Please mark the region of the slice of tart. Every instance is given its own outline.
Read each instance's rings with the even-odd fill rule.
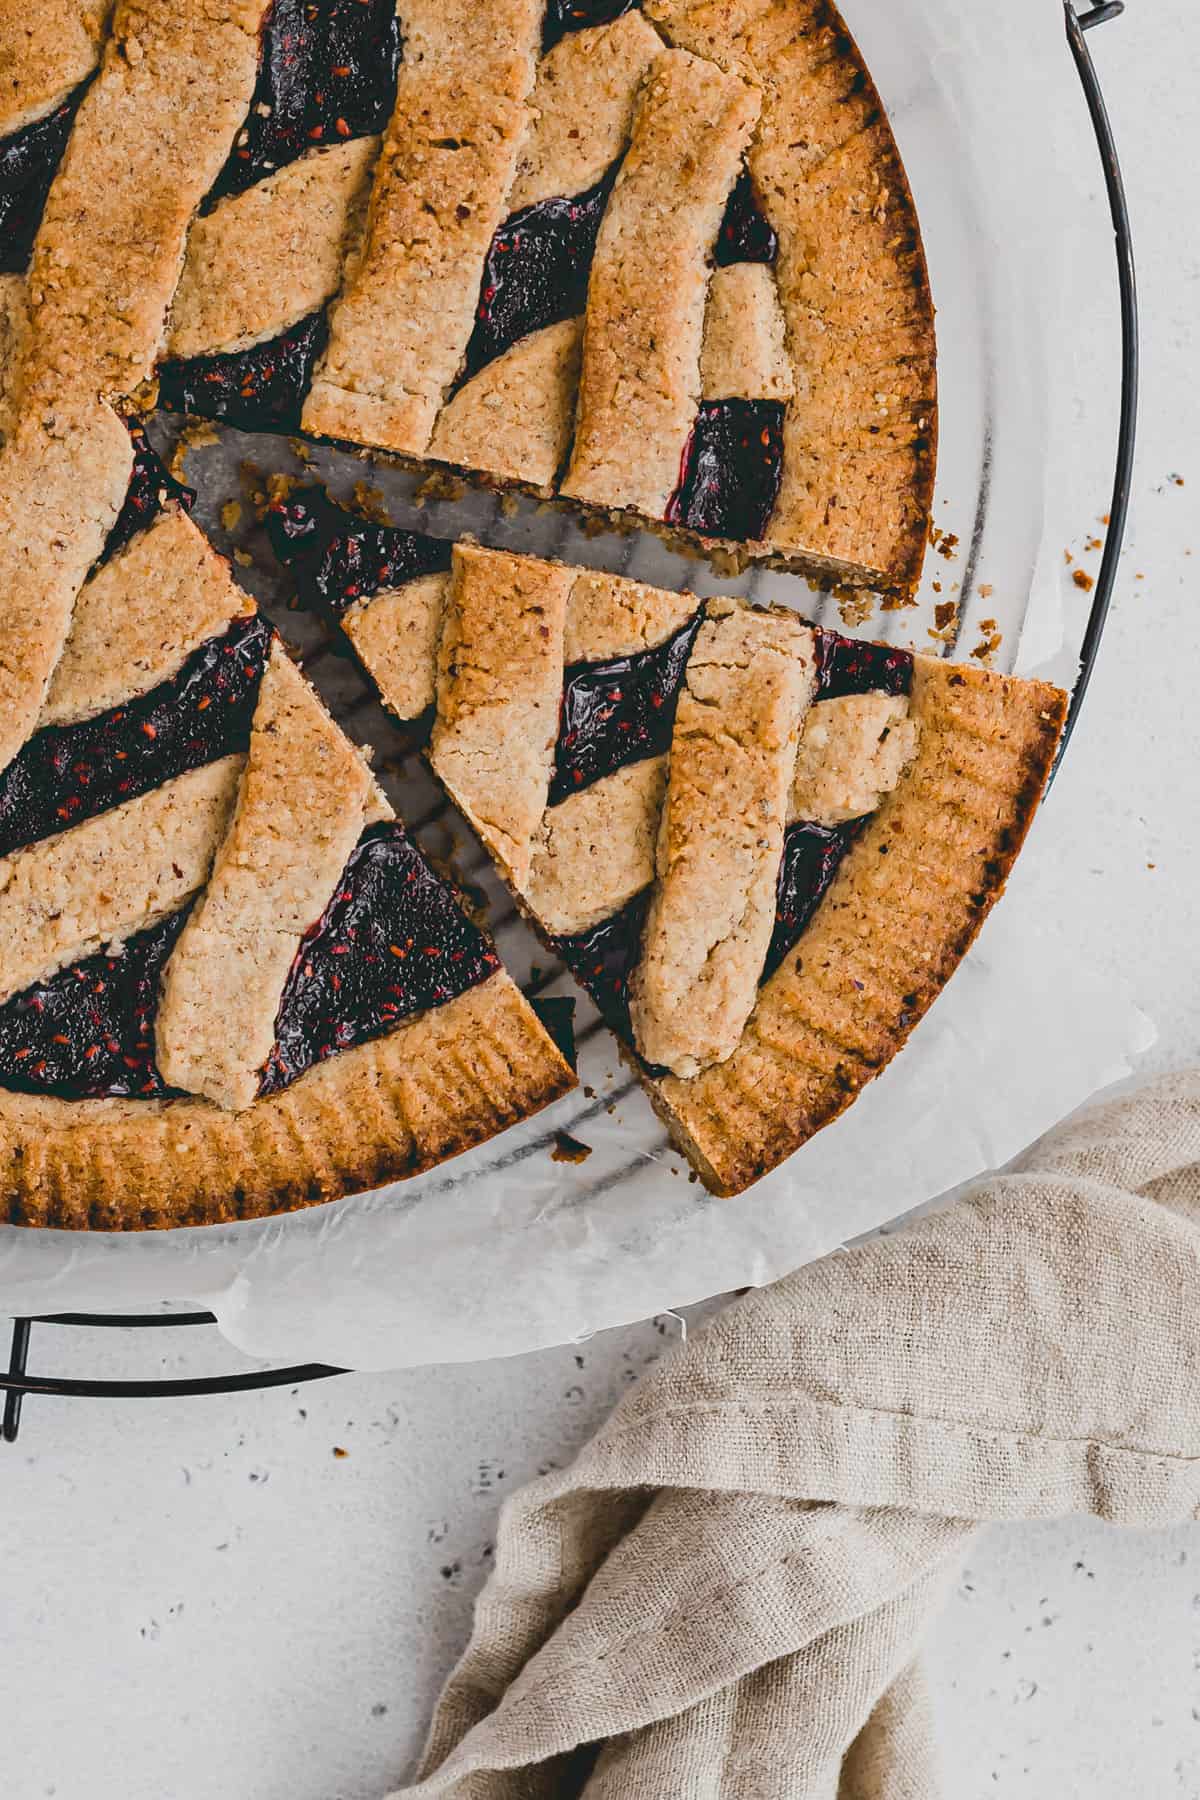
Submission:
[[[109,1229],[207,1223],[320,1202],[422,1170],[542,1107],[572,1085],[572,1071],[448,882],[432,869],[393,812],[362,754],[343,736],[268,624],[186,513],[187,498],[135,432],[130,484],[97,564],[74,601],[64,647],[30,705],[32,724],[0,775],[0,1215],[16,1223]]]
[[[830,0],[571,0],[231,0],[216,13],[201,0],[53,0],[30,25],[24,0],[0,0],[0,366],[0,413],[114,398],[161,405],[252,430],[302,431],[533,491],[742,560],[765,557],[836,579],[907,591],[916,583],[927,533],[937,425],[933,313],[915,212],[894,138],[860,56]]]
[[[487,848],[524,911],[596,1002],[677,1143],[715,1192],[734,1193],[765,1173],[841,1112],[900,1048],[965,953],[1003,887],[1048,777],[1067,704],[1057,688],[812,628],[792,612],[667,592],[623,578],[463,543],[453,548],[360,521],[304,490],[279,503],[270,526],[306,597],[332,609],[397,716],[429,721],[429,763]],[[396,581],[400,563],[422,560],[426,572]],[[348,595],[337,570],[355,572]]]

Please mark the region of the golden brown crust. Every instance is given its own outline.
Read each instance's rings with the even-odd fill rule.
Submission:
[[[112,0],[19,0],[0,0],[0,138],[10,135],[57,107],[96,67]]]
[[[874,691],[817,701],[807,713],[796,759],[787,819],[827,825],[843,824],[875,812],[883,795],[893,790],[914,755],[919,734],[918,722],[910,716],[907,697]]]
[[[741,1038],[755,999],[776,916],[776,893],[786,814],[802,720],[817,680],[813,633],[793,614],[732,607],[706,619],[696,638],[677,705],[669,762],[669,776],[657,848],[656,881],[642,936],[641,955],[629,982],[630,1014],[636,1048],[649,1062],[688,1076],[729,1056]]]
[[[535,833],[546,805],[558,727],[565,611],[573,574],[569,568],[537,559],[457,544],[438,660],[438,713],[430,744],[430,763],[495,858],[519,888],[528,878]]]
[[[523,898],[546,932],[568,935],[586,930],[615,913],[653,881],[657,832],[667,777],[667,757],[660,756],[627,765],[546,811],[538,829],[532,863]]]
[[[551,197],[572,197],[592,187],[618,158],[628,141],[637,93],[648,67],[663,48],[661,40],[639,11],[631,11],[606,25],[567,34],[540,63],[531,102],[533,122],[522,153],[509,203],[511,213]]]
[[[503,480],[521,482],[549,495],[570,447],[580,363],[583,319],[570,319],[529,334],[483,368],[462,387],[440,412],[428,451],[433,458]]]
[[[645,0],[647,12],[671,40],[761,85],[764,107],[748,160],[757,198],[780,240],[776,273],[796,391],[785,418],[783,476],[779,498],[763,544],[754,548],[818,572],[907,592],[917,585],[924,553],[936,456],[936,388],[933,308],[916,214],[900,154],[865,65],[838,12],[824,0]]]
[[[233,809],[243,758],[234,755],[179,776],[138,797],[0,859],[0,1002],[110,942],[120,941],[177,911],[205,882]]]
[[[0,448],[11,428],[15,408],[18,365],[24,353],[28,326],[27,286],[23,275],[0,275]]]
[[[632,138],[599,232],[589,283],[576,436],[563,494],[597,506],[638,510],[661,520],[678,479],[681,458],[700,400],[700,359],[710,251],[758,111],[759,94],[737,77],[683,51],[665,51],[653,62],[639,101]]]
[[[182,262],[185,237],[193,213],[218,174],[254,91],[263,0],[119,0],[100,71],[83,102],[46,204],[29,271],[30,337],[23,404],[127,394],[149,376],[164,339],[166,313]]]
[[[236,811],[216,855],[205,891],[188,919],[163,971],[155,1034],[158,1065],[167,1083],[237,1111],[253,1104],[273,1044],[280,997],[303,934],[320,919],[365,824],[377,791],[364,759],[327,714],[313,691],[276,641],[263,674]]]
[[[254,611],[252,598],[233,580],[228,565],[182,510],[172,505],[97,571],[81,590],[73,611],[69,636],[53,675],[37,728],[82,720],[143,693],[172,676],[203,642],[224,632],[234,619]]]
[[[551,1103],[574,1085],[574,1075],[509,977],[501,971],[444,1006],[411,1019],[387,1036],[331,1057],[286,1089],[235,1115],[196,1098],[166,1102],[64,1101],[0,1092],[0,1216],[13,1224],[108,1231],[211,1224],[318,1204],[414,1175],[473,1146]]]
[[[795,373],[785,345],[785,326],[772,269],[762,264],[744,262],[714,269],[709,285],[701,360],[701,387],[704,400],[735,398],[788,400],[795,391]]]
[[[347,251],[364,219],[369,175],[380,141],[369,137],[318,148],[242,193],[230,197],[195,222],[189,234],[185,264],[171,307],[168,354],[179,359],[235,351],[278,335],[322,305],[339,288]]]
[[[401,67],[396,105],[377,164],[363,247],[329,316],[329,343],[315,373],[303,414],[304,429],[415,455],[426,453],[437,415],[459,368],[472,331],[483,260],[504,214],[519,150],[527,128],[538,22],[533,5],[523,3],[522,22],[512,55],[502,58],[490,83],[491,64],[471,67],[466,43],[443,61],[433,55]]]
[[[576,569],[567,606],[563,662],[600,661],[636,654],[658,646],[682,628],[693,616],[699,604],[692,593],[665,590],[600,570]]]
[[[847,1107],[902,1046],[974,939],[1006,881],[1045,785],[1065,716],[1066,696],[1049,685],[917,658],[912,704],[921,732],[917,757],[851,849],[799,944],[761,990],[757,1006],[734,1056],[693,1080],[645,1081],[652,1101],[715,1192],[735,1193],[777,1164]]]
[[[414,579],[398,589],[380,592],[348,611],[340,623],[377,686],[385,705],[403,722],[417,720],[435,701],[437,653],[450,578],[448,574],[435,573]]]
[[[117,415],[102,402],[70,403],[20,415],[0,452],[0,768],[5,767],[33,731],[45,700],[51,675],[67,637],[75,600],[116,518],[125,494],[134,457],[129,433]]]

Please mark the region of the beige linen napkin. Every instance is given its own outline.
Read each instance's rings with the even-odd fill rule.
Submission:
[[[440,1703],[414,1796],[525,1800],[580,1794],[598,1800],[924,1800],[940,1791],[917,1652],[928,1621],[980,1522],[1085,1513],[1140,1527],[1200,1517],[1200,1072],[1169,1078],[1059,1128],[1013,1172],[991,1180],[950,1209],[805,1269],[736,1303],[640,1381],[572,1466],[516,1494],[502,1512],[494,1574],[479,1601],[472,1640]]]

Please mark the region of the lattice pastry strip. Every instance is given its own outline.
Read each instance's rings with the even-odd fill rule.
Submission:
[[[735,1191],[780,1160],[845,1107],[897,1050],[954,968],[1003,885],[1049,771],[1066,704],[1058,689],[815,630],[789,612],[677,595],[619,578],[465,544],[454,547],[449,573],[420,576],[412,609],[394,571],[442,560],[446,548],[397,529],[359,521],[309,489],[278,503],[269,525],[304,599],[344,618],[357,653],[399,715],[435,696],[429,760],[492,854],[523,909],[592,995],[675,1137],[716,1191]],[[377,599],[362,575],[382,562],[390,573]],[[436,677],[429,675],[430,637],[440,630]]]

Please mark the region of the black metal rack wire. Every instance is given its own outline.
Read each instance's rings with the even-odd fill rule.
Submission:
[[[1064,0],[1065,26],[1100,151],[1114,234],[1120,299],[1121,343],[1121,391],[1115,471],[1105,546],[1084,634],[1063,737],[1055,764],[1057,773],[1086,695],[1110,607],[1127,520],[1136,434],[1139,370],[1138,306],[1131,226],[1117,150],[1098,75],[1086,39],[1087,31],[1124,13],[1124,0],[1102,0],[1082,10]],[[28,1368],[33,1326],[116,1329],[212,1326],[217,1321],[209,1311],[141,1314],[64,1313],[14,1319],[7,1372],[0,1372],[0,1391],[5,1394],[0,1441],[16,1442],[25,1395],[108,1398],[172,1397],[245,1391],[295,1385],[348,1372],[338,1367],[316,1363],[205,1377],[134,1380],[79,1379],[36,1374]]]

